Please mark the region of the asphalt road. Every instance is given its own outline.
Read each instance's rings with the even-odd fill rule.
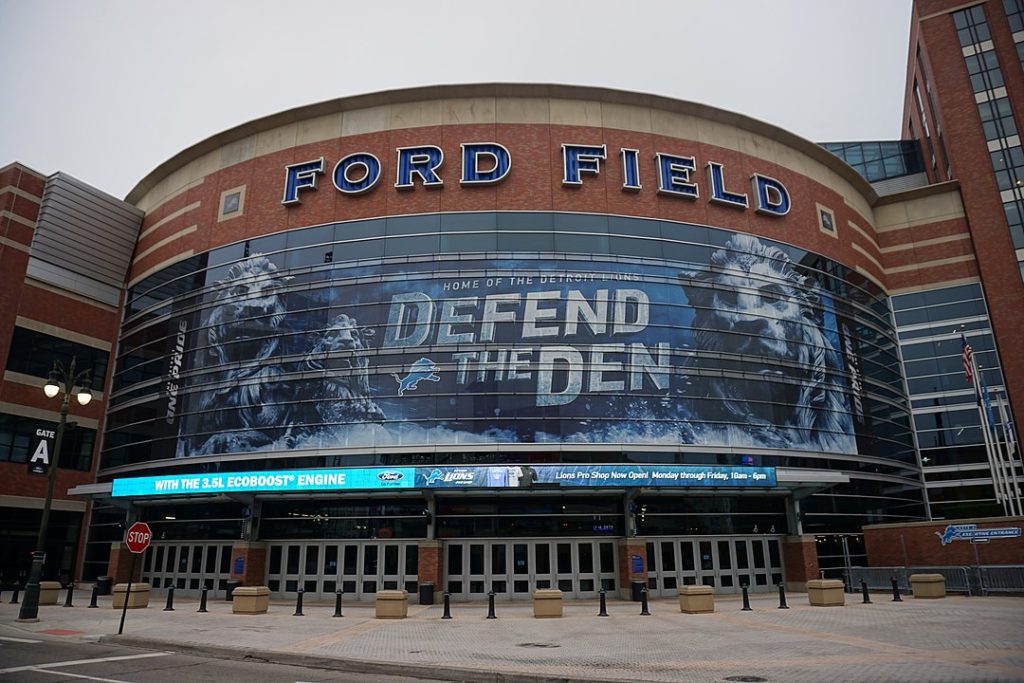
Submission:
[[[112,683],[219,683],[234,681],[249,683],[423,683],[422,679],[361,673],[350,673],[311,668],[278,665],[252,661],[222,660],[106,644],[52,639],[36,639],[13,634],[5,629],[0,632],[0,681],[7,683],[85,683],[89,681]]]

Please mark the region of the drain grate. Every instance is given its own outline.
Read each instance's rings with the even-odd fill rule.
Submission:
[[[762,677],[750,675],[738,675],[736,676],[730,676],[723,679],[732,683],[765,683],[769,680]]]
[[[515,645],[517,647],[532,648],[557,648],[561,646],[553,643],[520,643]]]

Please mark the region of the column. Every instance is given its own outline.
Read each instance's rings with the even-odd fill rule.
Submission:
[[[418,562],[417,571],[419,584],[430,583],[434,584],[435,601],[440,601],[440,596],[445,589],[445,584],[443,572],[443,546],[440,540],[419,540],[418,545]]]
[[[114,541],[111,545],[107,574],[113,578],[113,584],[128,582],[132,564],[132,558],[133,554],[124,543]],[[132,581],[140,581],[143,561],[142,554],[135,556],[135,569]]]
[[[266,566],[267,544],[262,542],[237,541],[233,544],[230,571],[231,580],[240,581],[243,586],[261,586],[266,585]]]
[[[648,577],[647,546],[647,538],[631,537],[619,539],[617,543],[619,597],[623,599],[631,599],[631,582],[640,581],[646,586]]]
[[[811,535],[787,536],[782,541],[782,552],[784,568],[784,577],[787,591],[806,592],[806,581],[819,578],[819,568],[815,538]]]

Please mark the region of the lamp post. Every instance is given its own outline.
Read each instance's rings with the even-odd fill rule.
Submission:
[[[84,406],[92,400],[90,368],[75,375],[77,358],[73,357],[66,371],[60,361],[55,361],[43,391],[48,398],[56,398],[61,392],[63,383],[63,394],[59,422],[54,441],[53,453],[49,463],[47,491],[30,572],[19,614],[18,621],[37,621],[41,578],[45,562],[46,537],[63,435],[65,430],[71,395],[75,393],[78,403]],[[72,392],[77,384],[78,392]]]

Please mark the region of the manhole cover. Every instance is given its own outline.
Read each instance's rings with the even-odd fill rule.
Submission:
[[[725,678],[724,680],[734,683],[765,683],[769,680],[762,677],[750,675],[738,675],[736,676],[730,676]]]
[[[561,645],[550,643],[521,643],[516,645],[517,647],[532,648],[557,648]]]

